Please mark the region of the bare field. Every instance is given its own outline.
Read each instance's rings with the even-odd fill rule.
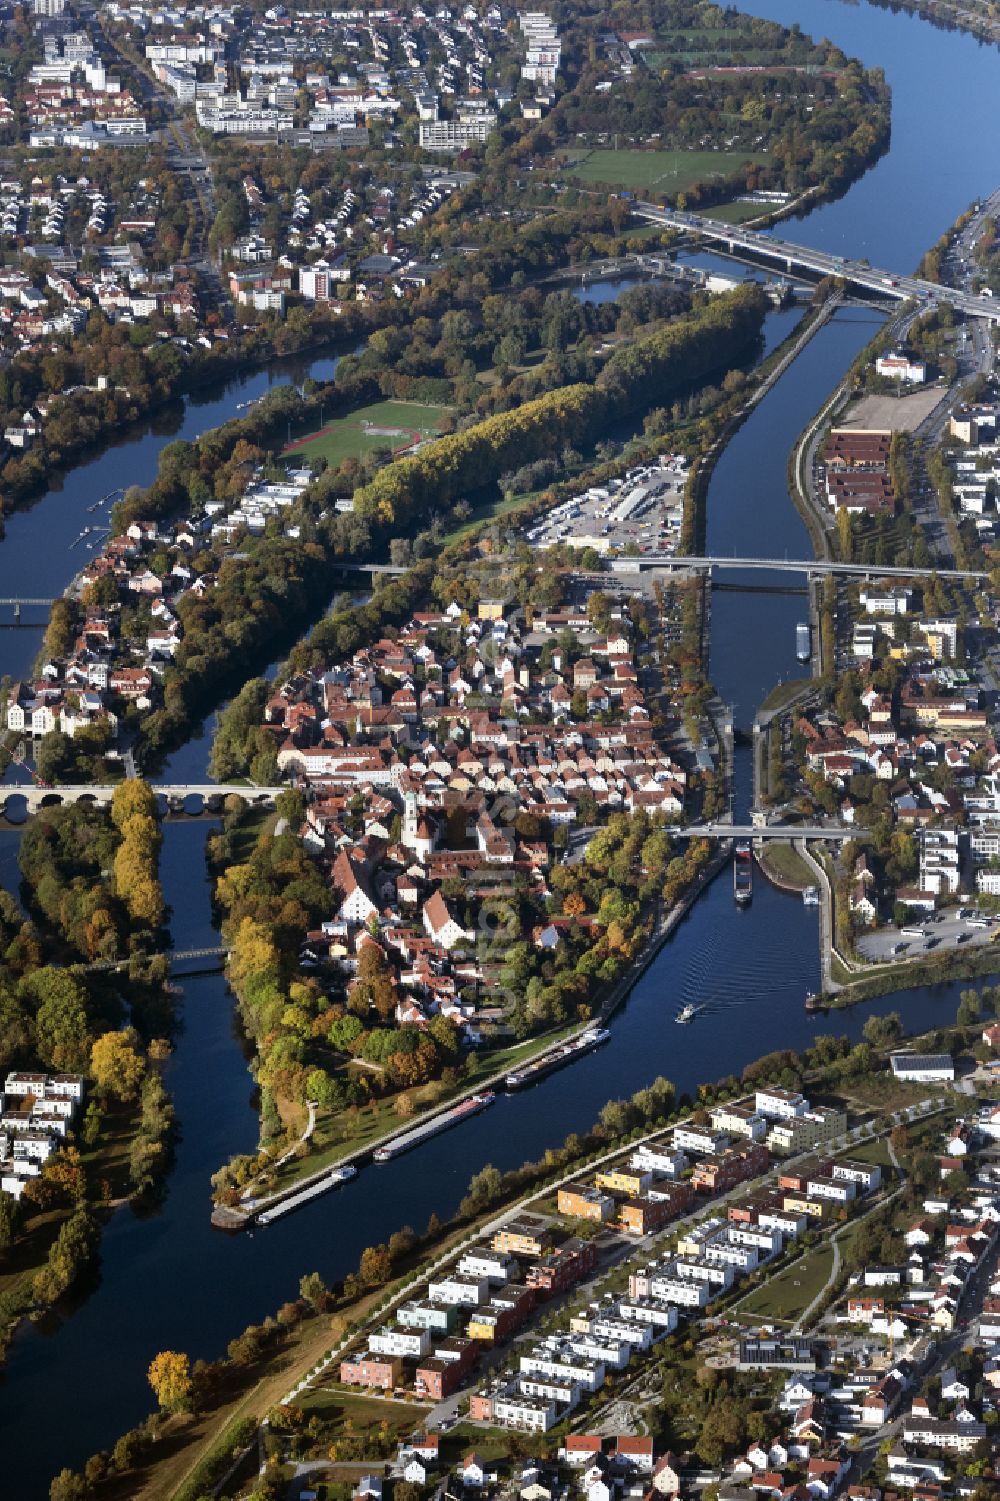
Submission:
[[[877,431],[897,430],[902,431],[914,431],[941,400],[942,391],[935,386],[906,396],[878,395],[865,396],[851,408],[839,422],[838,426]]]

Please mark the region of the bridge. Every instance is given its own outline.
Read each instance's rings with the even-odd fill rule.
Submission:
[[[34,815],[44,808],[83,802],[99,806],[109,805],[116,789],[122,783],[62,786],[16,785],[0,786],[0,812],[16,811],[18,804],[22,802],[28,815]],[[183,802],[189,798],[197,798],[206,803],[222,800],[231,795],[237,795],[252,804],[261,805],[273,804],[279,793],[289,790],[287,786],[260,787],[243,784],[152,784],[152,790],[170,803]]]
[[[831,575],[862,579],[907,579],[936,577],[977,583],[987,581],[990,574],[981,571],[969,570],[842,562],[822,559],[794,560],[779,558],[699,556],[659,553],[647,553],[636,557],[612,559],[612,572],[618,574],[638,573],[655,570],[711,571],[717,569],[733,569],[768,572],[803,573],[812,576]]]
[[[957,311],[1000,324],[1000,303],[989,297],[947,287],[916,276],[898,274],[794,243],[760,231],[744,228],[690,213],[673,211],[640,200],[631,206],[635,215],[717,243],[734,256],[745,255],[780,262],[786,271],[805,271],[816,275],[836,277],[899,301],[947,302]]]
[[[392,577],[403,576],[409,571],[409,567],[392,565],[387,563],[376,563],[341,561],[337,560],[333,566],[336,571],[342,573],[359,573],[372,578],[385,576]]]
[[[161,955],[168,960],[172,970],[180,963],[204,961],[203,967],[199,970],[186,972],[190,974],[198,974],[216,970],[222,967],[228,960],[231,950],[224,945],[165,951]],[[89,972],[111,972],[127,968],[132,959],[147,960],[162,956],[158,954],[148,954],[142,953],[111,959],[93,961],[85,966]]]
[[[841,842],[863,840],[868,837],[867,831],[841,825],[829,827],[821,825],[768,825],[709,823],[679,826],[667,825],[667,831],[671,837],[678,838],[829,841]]]

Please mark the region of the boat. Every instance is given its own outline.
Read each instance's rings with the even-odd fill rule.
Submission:
[[[536,1061],[506,1076],[505,1085],[508,1091],[513,1091],[537,1082],[550,1073],[607,1042],[611,1035],[609,1030],[590,1028],[574,1041],[567,1043]]]
[[[802,892],[802,900],[804,905],[820,905],[820,895],[818,887],[813,884],[804,888]]]
[[[495,1101],[495,1094],[490,1090],[473,1095],[446,1112],[392,1139],[376,1149],[373,1154],[373,1160],[378,1163],[387,1162],[436,1135],[485,1109]]]
[[[686,1003],[674,1019],[677,1024],[683,1024],[690,1023],[696,1014],[697,1008],[691,1003]]]
[[[820,994],[809,992],[806,996],[804,1005],[807,1011],[815,1011],[827,1009],[827,1002],[824,996]]]
[[[812,655],[811,636],[811,629],[809,623],[798,623],[796,627],[796,655],[798,660],[804,663],[809,661]]]
[[[752,851],[749,842],[741,841],[736,843],[734,853],[734,896],[738,905],[747,905],[752,900]]]
[[[357,1169],[354,1165],[348,1164],[333,1170],[317,1181],[309,1184],[296,1193],[291,1194],[275,1203],[268,1209],[256,1216],[257,1223],[262,1226],[266,1226],[276,1219],[334,1188],[338,1187],[354,1178],[357,1174]]]

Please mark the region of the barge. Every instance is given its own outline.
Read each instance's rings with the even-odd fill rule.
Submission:
[[[610,1031],[605,1029],[589,1029],[577,1039],[563,1046],[535,1062],[506,1076],[505,1085],[509,1092],[529,1086],[566,1064],[606,1043],[610,1037]]]
[[[489,1090],[471,1096],[443,1114],[385,1143],[374,1151],[373,1160],[378,1163],[385,1163],[440,1133],[487,1108],[495,1100],[495,1094]]]
[[[750,842],[740,841],[735,844],[733,871],[735,901],[739,905],[748,905],[752,898],[752,852]]]
[[[799,662],[806,663],[810,661],[812,653],[811,628],[808,623],[799,623],[796,627],[796,656]]]
[[[256,1223],[262,1226],[266,1226],[278,1218],[319,1196],[353,1179],[357,1173],[357,1169],[351,1164],[335,1169],[318,1181],[279,1201],[256,1217]]]

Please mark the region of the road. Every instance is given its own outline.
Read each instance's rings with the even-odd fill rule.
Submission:
[[[945,302],[969,316],[1000,324],[1000,301],[959,288],[946,288],[924,278],[873,267],[862,261],[853,261],[782,239],[770,233],[732,225],[694,214],[671,211],[641,200],[632,206],[637,216],[723,245],[731,253],[746,252],[766,260],[778,260],[789,272],[796,269],[836,278],[865,287],[893,301],[918,300],[928,309]]]

